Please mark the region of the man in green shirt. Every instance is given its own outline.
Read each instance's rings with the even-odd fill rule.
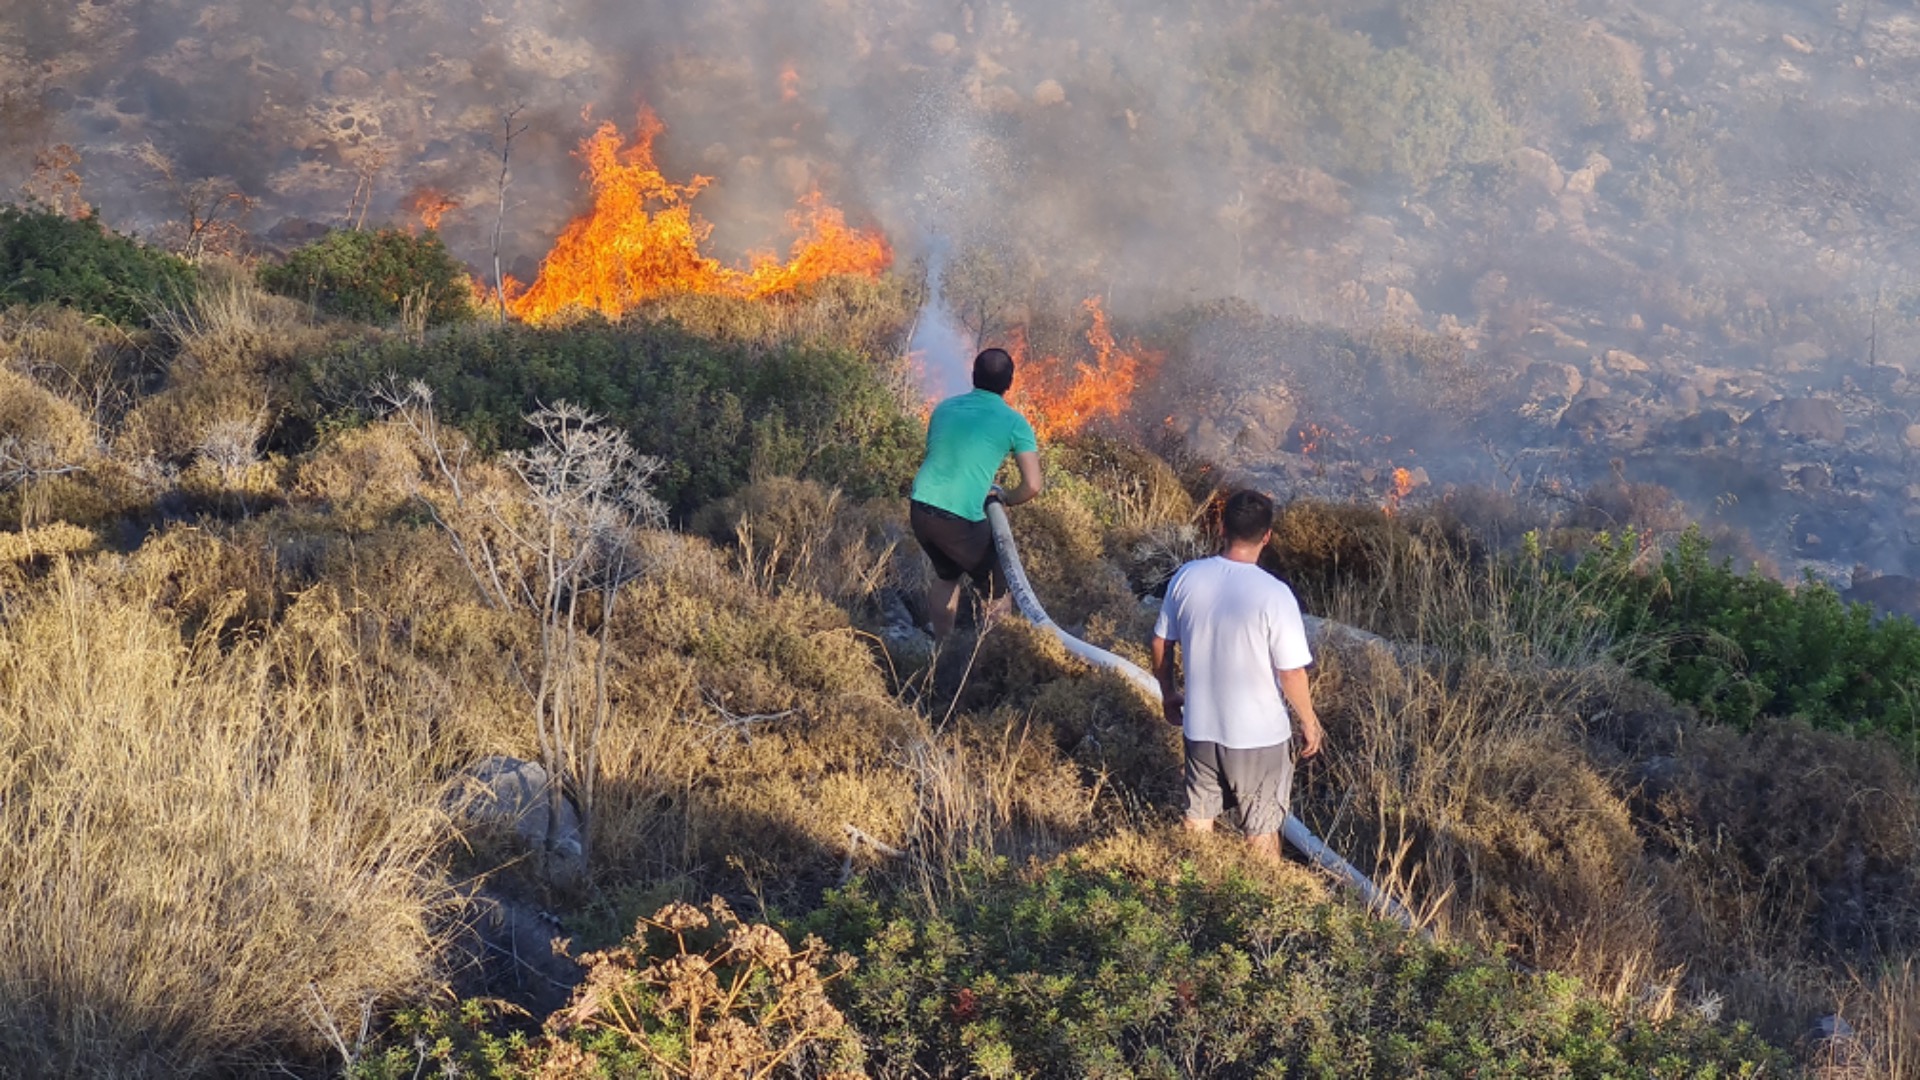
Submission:
[[[944,639],[953,629],[957,615],[960,579],[967,575],[994,597],[989,614],[998,617],[1009,604],[984,506],[991,496],[1012,507],[1035,498],[1044,487],[1032,424],[1003,400],[1013,381],[1014,363],[1007,351],[991,347],[978,354],[972,371],[973,391],[942,401],[929,418],[926,456],[913,485],[909,516],[915,537],[932,562],[936,578],[928,593],[935,640]],[[993,481],[1009,452],[1013,455],[1021,477],[1017,488],[1003,493]]]

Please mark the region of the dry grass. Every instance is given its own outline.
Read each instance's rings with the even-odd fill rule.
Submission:
[[[148,592],[118,593],[110,583],[127,572],[109,561],[84,571],[62,565],[35,598],[7,604],[0,640],[0,893],[0,1057],[30,1070],[75,1075],[174,1075],[259,1065],[280,1052],[308,1056],[321,1051],[321,1017],[356,1026],[363,1008],[403,1000],[433,979],[436,909],[446,898],[433,860],[443,824],[431,695],[378,681],[354,656],[341,609],[319,594],[299,601],[279,626],[221,644],[211,632],[183,642],[178,625]]]
[[[262,425],[282,404],[275,398],[286,381],[284,368],[297,356],[313,352],[342,337],[364,332],[338,325],[312,323],[303,304],[261,292],[238,267],[211,274],[191,300],[154,312],[155,327],[175,350],[166,370],[164,389],[141,400],[129,411],[114,441],[117,454],[128,460],[152,458],[184,465],[194,460],[225,425]]]
[[[1852,1028],[1852,1035],[1830,1040],[1817,1056],[1815,1074],[1821,1080],[1905,1080],[1920,1075],[1920,964],[1910,957],[1888,964],[1869,975],[1856,974],[1844,993],[1838,1016]]]

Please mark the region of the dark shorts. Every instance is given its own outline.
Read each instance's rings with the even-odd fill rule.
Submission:
[[[1207,822],[1236,807],[1238,823],[1245,835],[1256,836],[1279,833],[1289,809],[1293,766],[1290,741],[1255,749],[1232,749],[1213,742],[1185,741],[1186,817]]]
[[[970,522],[954,513],[916,501],[910,502],[910,521],[913,534],[932,563],[936,575],[941,581],[951,582],[967,576],[993,596],[1005,591],[991,528],[987,521]]]

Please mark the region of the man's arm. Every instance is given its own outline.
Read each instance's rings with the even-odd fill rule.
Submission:
[[[1312,758],[1319,753],[1323,739],[1323,730],[1314,708],[1306,669],[1302,667],[1289,670],[1276,670],[1278,682],[1298,725],[1302,739],[1301,759]]]
[[[1156,634],[1151,641],[1152,670],[1160,685],[1162,695],[1163,717],[1171,726],[1183,726],[1184,696],[1175,685],[1173,667],[1178,642],[1172,642]]]
[[[1027,502],[1038,496],[1045,487],[1037,451],[1023,451],[1015,454],[1015,460],[1020,476],[1020,483],[1012,492],[1002,492],[1001,498],[1004,505],[1011,507]]]

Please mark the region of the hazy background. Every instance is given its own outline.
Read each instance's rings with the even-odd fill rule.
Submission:
[[[0,30],[0,188],[47,182],[47,148],[71,145],[87,198],[118,228],[155,229],[178,211],[134,152],[149,140],[190,177],[219,176],[260,201],[247,224],[270,246],[344,221],[357,191],[371,187],[370,221],[409,221],[408,203],[430,188],[462,203],[440,226],[456,253],[484,257],[503,109],[523,105],[504,249],[523,279],[584,196],[573,148],[602,119],[628,127],[643,103],[669,125],[656,150],[669,177],[713,176],[699,203],[723,256],[786,246],[785,213],[816,187],[858,223],[883,227],[906,264],[939,255],[952,319],[965,334],[995,337],[1019,323],[1068,341],[1077,302],[1090,294],[1169,351],[1155,405],[1191,433],[1201,414],[1240,416],[1216,451],[1272,463],[1300,448],[1282,429],[1308,418],[1348,433],[1340,451],[1358,462],[1397,436],[1394,463],[1431,463],[1434,477],[1538,484],[1543,478],[1655,480],[1763,537],[1766,546],[1837,570],[1854,559],[1895,571],[1912,562],[1916,326],[1920,297],[1909,272],[1920,121],[1920,20],[1911,4],[1468,0],[937,3],[616,2],[8,0]],[[1770,403],[1809,397],[1836,402],[1844,436],[1755,430]],[[1685,425],[1716,409],[1750,434],[1704,446]],[[1788,535],[1796,513],[1843,519],[1818,551]]]

